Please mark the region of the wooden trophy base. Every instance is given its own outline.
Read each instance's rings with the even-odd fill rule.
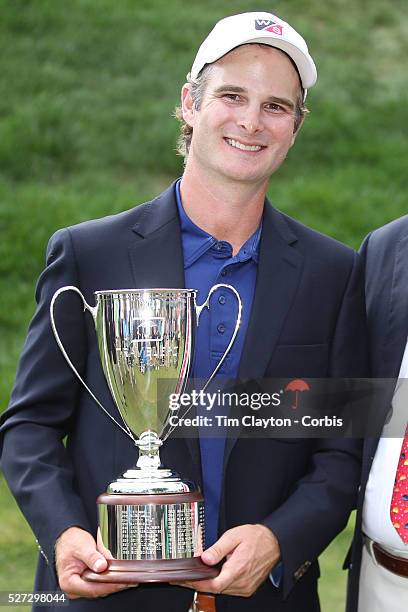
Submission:
[[[147,561],[108,560],[108,569],[100,573],[96,573],[89,570],[85,570],[81,577],[85,580],[91,582],[123,584],[131,584],[161,582],[175,582],[215,578],[219,573],[219,567],[213,567],[205,565],[198,556],[187,559],[174,559]]]
[[[200,491],[186,491],[188,492],[157,494],[134,494],[104,493],[97,498],[101,529],[101,541],[98,549],[106,554],[108,569],[98,574],[88,569],[81,575],[86,581],[104,583],[129,584],[156,582],[178,582],[213,578],[219,574],[220,568],[206,565],[201,559],[204,517],[203,498]],[[153,545],[158,543],[157,556],[176,555],[183,542],[188,544],[185,554],[192,554],[187,558],[137,559],[122,559],[126,555],[147,554],[149,548],[146,543],[147,536],[152,536]],[[167,547],[161,547],[164,541]]]

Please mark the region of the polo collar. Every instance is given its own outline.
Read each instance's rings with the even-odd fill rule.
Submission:
[[[219,241],[195,224],[187,215],[182,204],[180,189],[180,179],[175,184],[176,200],[180,221],[184,260],[184,268],[186,269],[194,263],[205,253],[218,243],[231,246],[227,241]],[[244,262],[253,259],[257,264],[259,259],[259,246],[262,228],[262,220],[257,229],[242,246],[239,252],[233,257],[233,261],[240,262]]]

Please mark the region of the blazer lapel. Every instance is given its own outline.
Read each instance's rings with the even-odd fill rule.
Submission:
[[[136,288],[184,288],[184,269],[180,227],[173,183],[168,189],[155,199],[141,206],[138,219],[132,228],[136,236],[135,243],[129,249],[130,262]]]
[[[377,294],[375,290],[375,285],[368,284],[367,293],[374,300],[384,300],[384,308],[379,310],[378,320],[372,323],[378,331],[380,339],[379,347],[373,356],[373,376],[396,378],[398,377],[407,339],[408,327],[408,235],[396,243],[394,261],[390,263],[390,269],[384,271],[385,276],[388,272],[392,278],[390,285],[391,289],[389,295],[385,292]],[[362,490],[364,491],[378,444],[379,438],[370,438],[365,441],[363,453],[362,482]],[[389,401],[384,402],[383,422],[385,420],[393,394],[393,385],[390,385]]]
[[[239,369],[239,380],[263,378],[277,342],[286,317],[295,295],[301,276],[303,265],[303,255],[292,247],[298,240],[280,212],[272,208],[266,200],[263,218],[263,224],[256,287],[250,318]],[[240,432],[239,428],[234,429],[234,434],[226,440],[224,459],[224,470]]]
[[[408,236],[399,241],[396,246],[394,265],[391,288],[389,313],[382,351],[382,363],[385,364],[387,376],[398,376],[407,338],[408,328]]]
[[[284,321],[292,303],[300,279],[303,262],[303,255],[294,249],[292,245],[298,241],[296,235],[292,232],[282,214],[274,209],[266,201],[264,216],[256,287],[249,324],[239,369],[239,378],[257,378],[263,376],[279,337]]]

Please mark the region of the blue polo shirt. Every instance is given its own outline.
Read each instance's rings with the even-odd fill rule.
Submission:
[[[241,324],[236,340],[217,375],[233,379],[238,376],[239,365],[249,321],[255,288],[258,263],[261,224],[251,237],[244,243],[237,254],[233,256],[231,243],[224,241],[219,241],[192,222],[183,208],[180,192],[180,180],[176,184],[176,195],[181,227],[181,233],[184,262],[185,287],[198,290],[197,303],[202,304],[205,300],[211,287],[219,283],[225,283],[233,286],[240,295],[243,307]],[[195,356],[192,369],[193,378],[208,379],[225,351],[233,333],[238,310],[236,296],[227,289],[220,289],[212,295],[209,310],[204,309],[200,317],[196,338]],[[210,546],[217,540],[219,510],[222,485],[223,461],[225,442],[223,437],[211,438],[201,435],[200,444],[205,510],[206,547]]]

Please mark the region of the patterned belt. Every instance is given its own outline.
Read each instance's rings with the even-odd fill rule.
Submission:
[[[191,608],[191,612],[216,612],[215,596],[214,595],[197,592],[195,592],[193,603]]]
[[[399,557],[387,551],[377,543],[367,538],[365,538],[366,545],[369,552],[375,559],[378,564],[391,572],[402,577],[408,577],[408,558]]]

